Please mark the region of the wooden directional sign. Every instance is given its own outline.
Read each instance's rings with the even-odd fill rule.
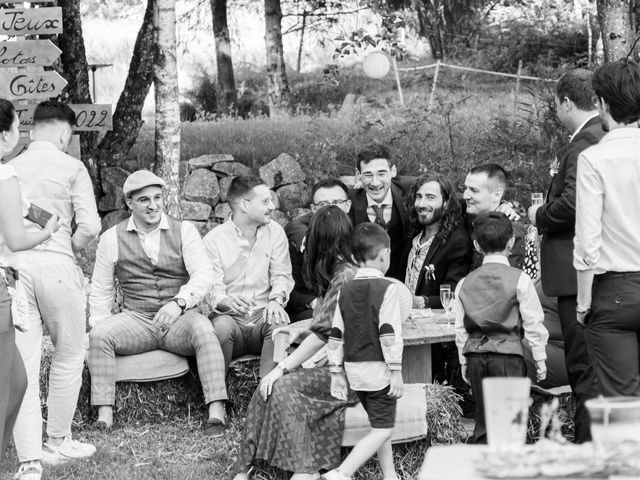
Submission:
[[[67,84],[67,81],[54,71],[42,71],[38,72],[26,72],[8,73],[0,72],[0,97],[12,100],[17,100],[55,97],[59,95]]]
[[[108,104],[101,105],[95,104],[70,104],[71,109],[76,113],[76,124],[73,129],[75,131],[104,131],[113,129],[112,107]],[[20,131],[30,131],[33,127],[33,115],[36,105],[34,104],[28,104],[26,105],[14,105],[20,121],[19,128]]]
[[[46,7],[48,8],[26,9],[0,9],[0,34],[7,35],[15,35],[19,36],[49,34],[60,34],[63,32],[62,17],[62,11],[61,7]]]
[[[13,67],[33,67],[50,66],[61,54],[61,50],[49,40],[30,40],[26,41],[8,41],[0,42],[0,68]]]

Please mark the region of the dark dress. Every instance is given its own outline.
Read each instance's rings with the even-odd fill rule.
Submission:
[[[344,424],[344,408],[357,403],[357,398],[351,390],[347,402],[333,398],[330,393],[330,374],[328,366],[308,369],[299,369],[284,376],[274,383],[271,395],[266,402],[261,397],[259,389],[255,391],[248,408],[244,434],[236,467],[237,471],[246,472],[255,459],[260,459],[277,468],[300,473],[310,473],[339,466],[341,459],[340,453]],[[336,272],[326,294],[314,311],[311,331],[326,343],[330,332],[332,316],[340,287],[355,276],[356,268],[351,265],[344,265]]]

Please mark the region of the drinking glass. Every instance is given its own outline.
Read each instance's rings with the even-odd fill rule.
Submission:
[[[531,205],[533,206],[542,205],[544,202],[544,197],[543,193],[532,193],[531,196]]]
[[[256,302],[256,296],[254,291],[250,296],[248,296],[249,299],[251,303],[246,312],[245,317],[247,320],[247,326],[251,326],[255,325],[255,321],[254,323],[253,318],[255,312]]]
[[[522,449],[525,445],[529,404],[530,378],[500,377],[492,377],[482,379],[486,429],[489,447],[494,450],[515,450]]]
[[[452,321],[451,320],[451,313],[453,305],[453,296],[450,285],[440,285],[440,299],[445,312],[446,317],[448,322]]]

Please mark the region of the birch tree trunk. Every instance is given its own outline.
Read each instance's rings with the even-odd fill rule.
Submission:
[[[223,97],[219,103],[221,109],[224,113],[228,113],[237,103],[237,94],[235,82],[231,52],[231,45],[228,26],[227,13],[227,0],[211,0],[212,20],[213,31],[215,40],[217,71],[217,77],[219,85],[223,92]]]
[[[290,91],[285,67],[281,25],[282,15],[280,0],[265,0],[265,19],[266,31],[265,35],[266,49],[267,81],[270,115],[274,117],[280,116],[288,114],[290,105]]]
[[[604,51],[604,59],[606,62],[619,60],[627,56],[634,40],[634,33],[631,28],[631,9],[630,0],[597,0],[597,9],[602,35]]]
[[[172,216],[181,218],[179,182],[180,140],[180,120],[176,49],[176,15],[175,10],[176,0],[156,0],[154,12],[154,24],[156,28],[157,52],[154,68],[155,114],[155,172],[166,181],[165,211]]]

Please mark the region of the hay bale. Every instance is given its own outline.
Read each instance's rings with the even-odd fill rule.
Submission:
[[[529,411],[529,416],[527,430],[527,443],[532,443],[538,440],[539,431],[541,420],[541,409],[544,404],[549,403],[554,399],[553,395],[546,395],[539,392],[532,392],[532,402]],[[558,396],[559,404],[557,413],[562,426],[561,430],[564,437],[571,441],[574,439],[574,429],[575,399],[572,393],[567,393]]]
[[[461,420],[462,412],[461,404],[462,398],[459,394],[457,394],[452,386],[444,385],[435,382],[426,385],[427,413],[427,418],[428,430],[431,440],[431,445],[447,445],[461,443],[466,437],[466,432]]]

